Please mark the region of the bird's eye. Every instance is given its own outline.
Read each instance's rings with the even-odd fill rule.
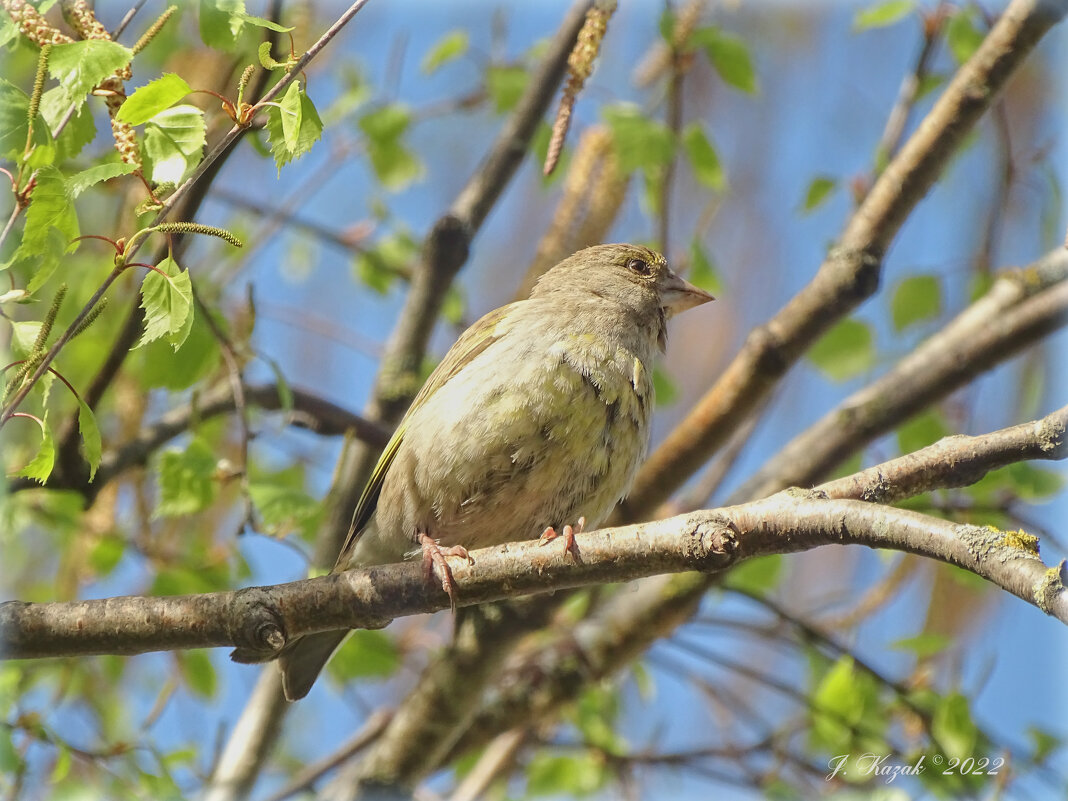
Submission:
[[[651,274],[652,270],[648,263],[640,259],[630,259],[626,265],[627,269],[641,276],[648,276]]]

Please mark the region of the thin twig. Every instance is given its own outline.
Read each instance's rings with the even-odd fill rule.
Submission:
[[[276,791],[265,797],[261,801],[284,801],[304,790],[311,788],[323,776],[350,759],[379,737],[391,718],[393,713],[385,710],[379,710],[371,715],[354,735],[332,754],[306,766],[295,774],[288,782]]]
[[[683,109],[682,104],[684,75],[680,55],[674,42],[671,46],[671,69],[667,95],[666,124],[672,135],[673,141],[678,141],[682,125]],[[673,154],[664,166],[662,173],[659,199],[657,239],[661,250],[667,257],[669,248],[670,204],[676,170],[677,154]]]
[[[117,40],[119,36],[123,33],[134,17],[146,3],[148,0],[136,0],[132,7],[127,11],[117,26],[111,33],[112,40]]]

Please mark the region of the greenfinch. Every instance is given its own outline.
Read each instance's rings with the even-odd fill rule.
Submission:
[[[654,398],[652,370],[655,353],[666,348],[666,322],[672,315],[714,299],[672,272],[661,254],[633,244],[610,244],[586,248],[556,265],[539,279],[529,298],[492,310],[462,334],[423,386],[382,454],[357,505],[350,531],[334,570],[397,562],[421,550],[427,570],[436,570],[446,592],[455,599],[447,556],[467,558],[467,550],[538,536],[551,540],[560,526],[572,549],[575,523],[596,527],[625,495],[647,451]],[[285,695],[290,701],[304,697],[347,631],[318,633],[293,640],[278,655]]]

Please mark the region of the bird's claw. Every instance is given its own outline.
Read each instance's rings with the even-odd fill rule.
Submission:
[[[539,544],[542,546],[558,538],[562,537],[565,542],[564,549],[565,553],[570,553],[573,559],[578,560],[579,554],[576,539],[576,535],[582,533],[585,523],[585,517],[580,517],[574,527],[569,524],[563,527],[562,533],[558,534],[552,526],[547,527],[539,539]]]
[[[422,550],[423,564],[426,580],[432,581],[434,574],[434,568],[437,567],[442,589],[448,596],[450,600],[450,606],[455,612],[456,606],[456,590],[451,568],[446,559],[450,556],[464,558],[470,565],[475,562],[463,546],[457,545],[443,548],[438,542],[425,533],[419,535],[418,540]]]

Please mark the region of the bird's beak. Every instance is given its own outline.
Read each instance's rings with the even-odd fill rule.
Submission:
[[[706,303],[715,299],[712,295],[688,282],[669,271],[667,276],[661,286],[661,299],[668,318],[689,309]]]

